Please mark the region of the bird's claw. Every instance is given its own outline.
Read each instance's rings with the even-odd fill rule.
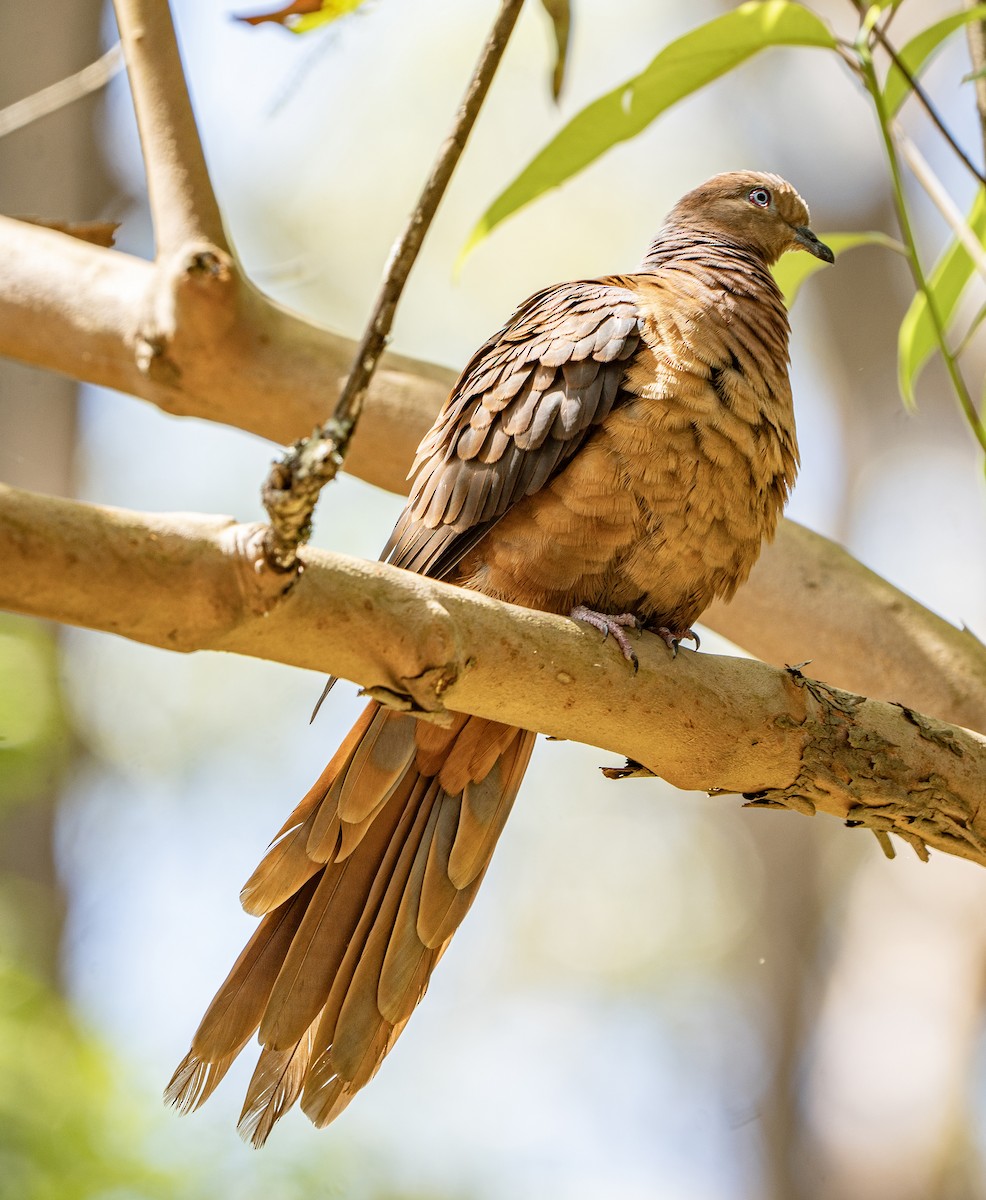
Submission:
[[[611,633],[625,659],[631,663],[635,675],[639,668],[639,661],[630,643],[625,630],[629,628],[638,631],[642,628],[642,621],[633,614],[627,613],[614,615],[601,613],[582,605],[576,605],[569,614],[571,619],[586,623],[602,632],[605,640]]]
[[[698,634],[691,628],[683,630],[673,630],[663,626],[655,630],[671,651],[672,656],[676,656],[681,640],[694,640],[696,652],[700,647],[700,639]]]

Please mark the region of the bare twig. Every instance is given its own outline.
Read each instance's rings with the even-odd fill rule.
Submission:
[[[272,563],[280,570],[291,570],[297,562],[297,546],[309,537],[312,515],[321,488],[334,477],[341,466],[370,382],[387,341],[400,296],[428,229],[474,125],[524,1],[504,0],[454,121],[419,200],[391,254],[371,317],[355,355],[353,366],[332,417],[309,438],[295,444],[282,461],[275,463],[263,489],[264,503],[272,522],[267,550]]]
[[[62,108],[103,87],[122,69],[124,63],[121,45],[117,42],[97,60],[81,70],[10,105],[0,111],[0,138]]]
[[[981,130],[984,160],[986,163],[986,20],[970,20],[966,25],[968,44],[975,78],[974,85]],[[966,0],[966,8],[972,8],[978,0]]]
[[[920,83],[902,60],[882,29],[878,25],[873,28],[872,33],[911,88],[933,123],[956,155],[974,177],[986,187],[986,175],[974,163],[952,134],[937,111],[930,98]],[[860,12],[864,11],[862,0],[852,0]]]
[[[166,256],[193,242],[206,243],[226,253],[229,249],[191,107],[174,28],[167,0],[115,0],[115,8],[138,122],[158,256]]]
[[[906,245],[911,272],[917,291],[923,295],[937,344],[957,399],[978,442],[986,451],[986,427],[977,409],[954,352],[950,347],[937,296],[930,284],[919,255],[911,218],[906,201],[898,146],[894,136],[892,117],[887,108],[884,93],[877,78],[871,47],[862,41],[857,44],[863,82],[872,99],[886,153],[892,183],[895,206],[903,240]]]
[[[894,137],[908,166],[954,234],[964,247],[980,275],[986,280],[986,251],[945,188],[917,147],[898,122],[892,122]]]

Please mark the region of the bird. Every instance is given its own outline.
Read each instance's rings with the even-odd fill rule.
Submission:
[[[717,175],[686,194],[670,211],[636,272],[555,284],[532,295],[471,357],[416,454],[409,497],[381,557],[396,566],[520,605],[573,617],[611,636],[629,663],[637,660],[628,634],[651,629],[676,651],[708,604],[732,596],[775,531],[799,463],[788,365],[789,317],[770,268],[786,250],[804,251],[830,264],[834,253],[811,231],[808,207],[793,186],[775,174],[745,170]],[[262,920],[209,1006],[165,1094],[184,1113],[205,1102],[254,1033],[262,1046],[239,1119],[240,1133],[258,1147],[296,1100],[316,1127],[330,1123],[377,1071],[427,989],[433,971],[474,899],[517,793],[537,735],[493,720],[457,713],[446,728],[371,701],[319,778],[289,817],[240,894],[242,905]]]

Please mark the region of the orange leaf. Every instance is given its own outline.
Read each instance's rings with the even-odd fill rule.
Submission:
[[[282,9],[250,16],[242,15],[236,15],[235,19],[255,26],[267,22],[278,23],[284,25],[292,17],[307,15],[318,12],[322,7],[322,0],[295,0]]]

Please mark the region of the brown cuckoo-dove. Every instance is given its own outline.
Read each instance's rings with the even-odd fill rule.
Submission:
[[[773,174],[744,171],[716,176],[689,193],[672,209],[637,272],[553,285],[534,295],[472,356],[417,453],[411,494],[384,554],[395,565],[521,605],[573,616],[612,634],[631,658],[624,626],[649,627],[675,647],[713,598],[728,598],[749,574],[764,539],[772,537],[799,462],[787,366],[789,320],[769,268],[785,251],[801,249],[831,263],[833,253],[810,231],[808,208],[791,185]],[[370,703],[312,789],[293,812],[241,893],[244,907],[263,919],[209,1007],[166,1093],[184,1111],[204,1101],[255,1032],[262,1047],[241,1115],[241,1131],[259,1146],[281,1114],[298,1099],[315,1125],[328,1124],[374,1075],[426,990],[432,971],[474,899],[520,784],[536,735],[527,731],[462,714],[446,729]]]

